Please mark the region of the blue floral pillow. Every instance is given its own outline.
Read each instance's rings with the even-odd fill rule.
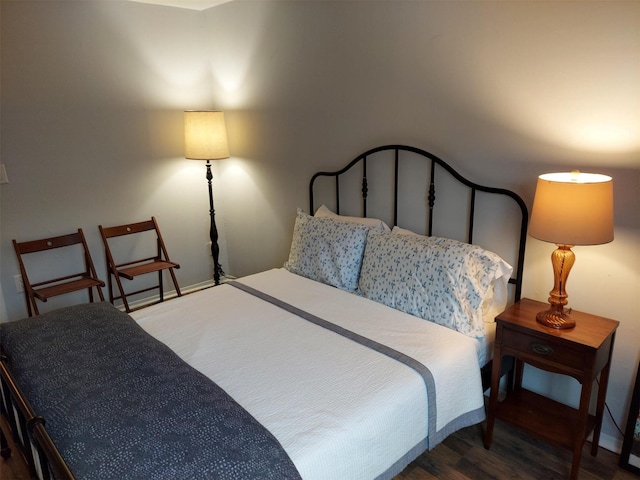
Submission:
[[[367,226],[342,222],[329,218],[313,217],[299,210],[295,224],[289,259],[283,266],[293,273],[352,292],[357,289],[364,250],[369,230]]]
[[[368,238],[363,260],[358,293],[368,298],[404,312],[432,321],[470,336],[484,337],[483,305],[485,298],[492,293],[493,282],[512,268],[497,255],[478,246],[443,238],[380,233],[372,234]]]

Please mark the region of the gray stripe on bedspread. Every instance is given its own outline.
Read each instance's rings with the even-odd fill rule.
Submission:
[[[295,467],[275,437],[216,384],[191,367],[166,346],[147,333],[130,317],[106,302],[65,308],[39,316],[0,325],[0,341],[11,362],[11,370],[37,413],[45,417],[47,430],[76,478],[93,480],[154,479],[269,479],[300,478]]]
[[[470,412],[455,419],[439,431],[436,431],[437,407],[435,397],[435,384],[432,373],[425,365],[415,359],[388,346],[375,341],[332,323],[272,296],[236,281],[226,283],[255,296],[298,316],[318,326],[325,328],[398,361],[415,370],[422,378],[426,387],[428,402],[428,429],[427,448],[431,449],[443,440],[450,434],[460,429],[483,421],[485,417],[483,408]]]

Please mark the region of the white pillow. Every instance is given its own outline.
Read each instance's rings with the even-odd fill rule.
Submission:
[[[372,234],[368,236],[361,270],[358,293],[375,301],[453,329],[470,336],[482,338],[485,334],[483,318],[484,302],[495,290],[494,284],[507,281],[513,269],[497,255],[480,247],[448,239],[416,235]]]
[[[293,273],[352,292],[357,288],[363,254],[369,228],[363,225],[354,224],[335,220],[331,218],[316,218],[298,210],[289,257],[283,266]]]
[[[345,216],[336,214],[324,205],[321,205],[315,213],[314,217],[327,218],[332,218],[339,221],[364,225],[368,227],[373,231],[380,232],[390,231],[389,227],[386,223],[379,219],[373,218],[359,217]]]
[[[395,225],[392,230],[392,234],[405,235],[415,235],[417,236],[421,234],[419,234],[407,229],[404,229]]]

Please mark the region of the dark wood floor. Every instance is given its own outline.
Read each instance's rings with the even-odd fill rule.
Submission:
[[[570,478],[571,454],[569,450],[553,447],[532,437],[498,420],[495,427],[493,441],[490,449],[486,450],[483,445],[483,424],[464,429],[450,436],[430,452],[425,452],[393,480],[425,480],[440,479],[463,480],[517,479],[522,480],[557,480]],[[639,477],[617,466],[620,456],[600,447],[596,457],[590,456],[590,443],[583,448],[579,480],[637,480]]]
[[[497,422],[494,434],[494,440],[490,450],[485,450],[482,441],[482,424],[467,428],[452,435],[430,452],[425,452],[393,480],[427,480],[438,479],[461,480],[516,479],[527,480],[551,480],[568,478],[571,463],[570,452],[566,450],[553,448],[528,436],[501,422]],[[580,480],[637,480],[639,477],[618,467],[618,455],[601,448],[595,458],[590,456],[588,444],[583,451],[580,476]],[[0,460],[0,480],[25,480],[30,478],[27,470],[19,455],[14,455],[8,460]],[[3,419],[0,425],[6,433],[6,425]]]

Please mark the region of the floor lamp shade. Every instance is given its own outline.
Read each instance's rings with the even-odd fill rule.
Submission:
[[[224,113],[219,111],[186,111],[184,114],[185,138],[185,158],[189,159],[208,160],[222,159],[230,157],[228,147],[226,130],[224,117]]]
[[[576,245],[594,245],[607,243],[613,241],[613,183],[612,178],[604,175],[575,172],[543,174],[538,179],[528,233],[533,237],[543,241],[554,243],[559,247],[553,253],[551,258],[554,271],[554,287],[549,296],[550,309],[537,315],[538,322],[550,327],[562,329],[575,327],[575,322],[563,308],[567,303],[566,283],[571,268],[576,260],[571,248]]]
[[[214,268],[213,276],[215,285],[219,284],[224,272],[219,262],[218,230],[215,221],[215,215],[212,186],[211,160],[229,158],[229,152],[223,111],[184,111],[185,142],[185,159],[206,160],[206,178],[208,183],[209,203],[211,252]]]

